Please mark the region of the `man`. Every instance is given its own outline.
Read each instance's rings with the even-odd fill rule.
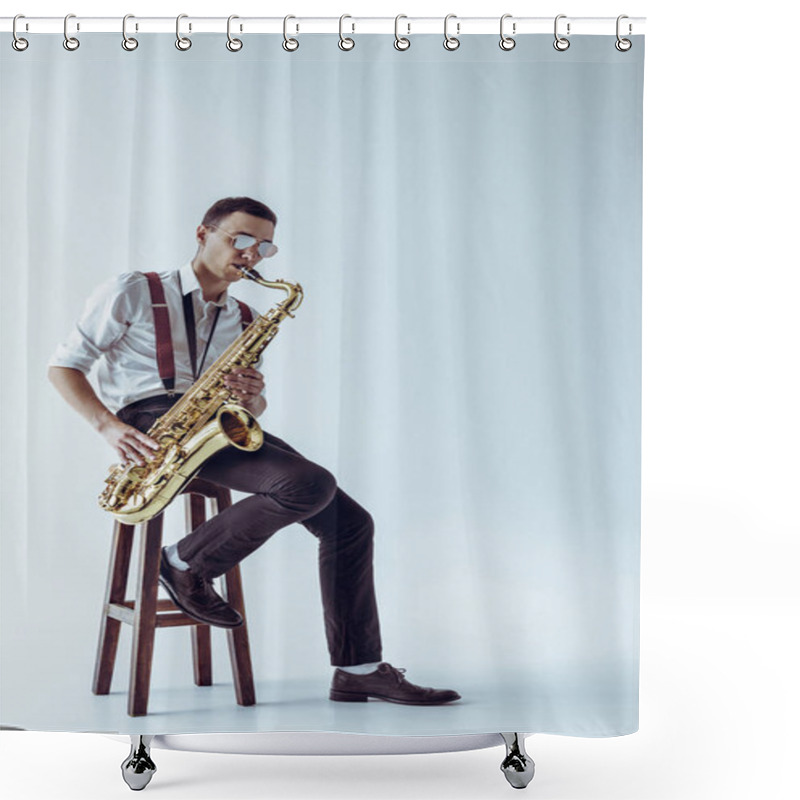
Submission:
[[[102,435],[124,463],[145,464],[159,445],[145,432],[240,334],[249,308],[229,295],[228,287],[243,278],[238,266],[252,267],[278,250],[273,243],[277,216],[257,200],[241,197],[220,199],[207,211],[196,231],[197,250],[193,259],[176,270],[157,274],[125,273],[105,282],[90,296],[79,322],[49,361],[48,377],[63,397]],[[264,543],[276,530],[298,521],[319,539],[319,566],[327,638],[333,672],[330,700],[365,701],[370,697],[406,704],[435,705],[460,699],[458,692],[418,686],[404,679],[403,670],[381,661],[382,646],[373,582],[373,521],[370,514],[338,487],[333,474],[304,457],[285,442],[265,431],[264,445],[255,453],[227,447],[210,458],[199,471],[199,477],[250,494],[161,552],[160,581],[178,607],[197,620],[226,628],[242,624],[242,617],[213,589],[213,581]],[[265,381],[257,368],[237,369],[225,379],[238,401],[257,417],[266,410]],[[174,388],[159,372],[153,302],[166,303],[174,357]],[[98,359],[97,385],[102,401],[85,376]],[[153,294],[152,281],[161,285],[162,299]]]

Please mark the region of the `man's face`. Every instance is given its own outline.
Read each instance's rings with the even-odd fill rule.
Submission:
[[[242,275],[235,265],[243,265],[253,268],[262,258],[258,252],[258,243],[245,250],[237,250],[233,245],[233,238],[240,234],[247,234],[256,238],[259,242],[264,240],[273,241],[275,226],[269,220],[254,216],[241,211],[237,211],[220,220],[216,226],[205,226],[201,224],[197,230],[197,237],[201,247],[200,256],[205,267],[218,278],[231,282],[241,279]]]

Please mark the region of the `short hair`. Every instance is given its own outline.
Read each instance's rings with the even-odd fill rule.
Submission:
[[[228,197],[216,201],[205,213],[202,222],[203,226],[210,226],[217,225],[222,219],[235,212],[240,211],[261,218],[269,220],[273,225],[277,225],[277,216],[270,208],[263,203],[248,197]]]

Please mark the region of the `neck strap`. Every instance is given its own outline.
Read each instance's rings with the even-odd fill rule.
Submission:
[[[217,306],[212,325],[199,365],[197,365],[196,346],[196,327],[192,294],[193,293],[183,294],[180,279],[178,275],[179,285],[183,300],[183,307],[187,338],[191,363],[193,380],[196,380],[202,372],[211,341],[215,330],[221,309],[221,307]]]

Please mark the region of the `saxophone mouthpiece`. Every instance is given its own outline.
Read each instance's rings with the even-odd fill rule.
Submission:
[[[245,277],[255,281],[263,280],[262,276],[254,269],[242,265],[237,267],[242,273]]]

